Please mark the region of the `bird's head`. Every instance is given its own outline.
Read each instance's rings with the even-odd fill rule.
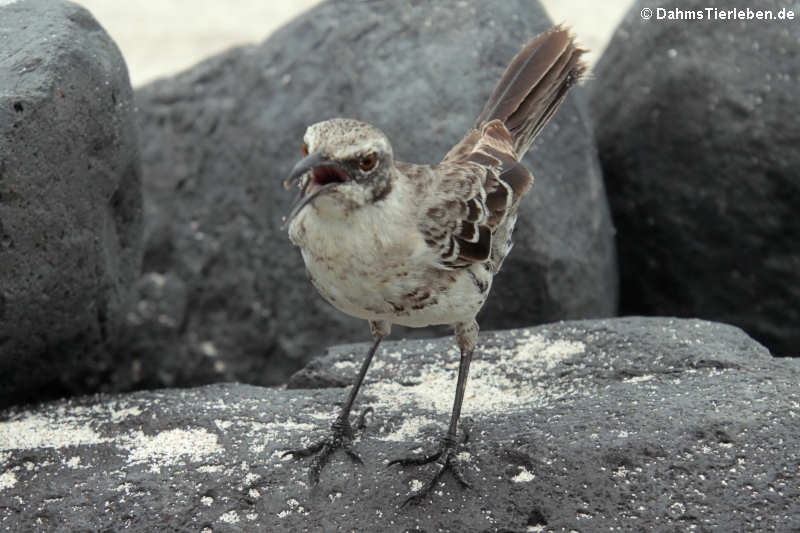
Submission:
[[[304,156],[294,167],[284,185],[288,188],[297,183],[300,191],[285,222],[286,227],[308,205],[319,198],[315,204],[322,211],[331,214],[346,212],[380,200],[391,190],[390,178],[393,167],[393,152],[387,137],[377,128],[369,124],[349,119],[332,119],[309,126],[303,138],[302,152]]]

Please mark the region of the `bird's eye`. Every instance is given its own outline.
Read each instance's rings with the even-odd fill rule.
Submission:
[[[368,171],[375,167],[377,161],[377,157],[374,153],[366,156],[361,159],[359,164],[362,170]]]
[[[308,151],[308,147],[306,143],[303,143],[301,149],[303,156],[307,156],[309,152]]]

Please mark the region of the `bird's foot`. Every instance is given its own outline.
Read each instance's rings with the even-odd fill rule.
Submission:
[[[432,477],[426,482],[414,489],[412,493],[405,499],[401,505],[403,507],[411,503],[420,503],[435,485],[445,472],[449,471],[462,487],[471,488],[471,484],[466,480],[463,463],[459,456],[459,448],[463,448],[469,436],[464,431],[464,436],[460,442],[447,437],[444,438],[435,452],[431,454],[414,455],[389,461],[388,466],[396,464],[403,466],[418,466],[435,462],[435,468]]]
[[[331,433],[323,439],[303,448],[291,450],[282,453],[280,457],[292,456],[296,459],[315,455],[309,468],[309,479],[312,485],[316,485],[319,481],[321,471],[327,464],[332,454],[338,449],[342,449],[353,462],[363,464],[361,457],[352,447],[352,442],[354,435],[354,430],[362,430],[366,427],[365,416],[374,410],[367,406],[357,418],[354,427],[350,424],[349,417],[340,417],[331,425]]]

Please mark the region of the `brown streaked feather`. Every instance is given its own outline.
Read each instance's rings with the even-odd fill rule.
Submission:
[[[465,155],[472,152],[481,136],[482,127],[495,120],[504,125],[513,139],[512,144],[519,160],[525,154],[535,138],[557,109],[570,87],[576,84],[586,72],[586,66],[581,59],[584,50],[578,48],[568,30],[559,25],[551,30],[534,38],[515,56],[494,88],[483,109],[476,120],[472,130],[445,156],[444,161],[463,160]]]
[[[481,131],[477,129],[473,129],[468,132],[465,137],[450,150],[444,157],[442,161],[445,163],[449,161],[463,161],[473,152],[474,147],[481,135]]]
[[[488,222],[492,227],[496,227],[504,217],[507,211],[510,209],[513,198],[513,193],[508,185],[493,174],[487,180],[486,206],[489,212]]]
[[[570,87],[580,79],[586,68],[580,59],[583,51],[577,47],[566,29],[557,27],[530,41],[513,59],[493,91],[471,131],[451,149],[437,168],[436,176],[427,197],[433,203],[425,209],[436,215],[423,222],[420,228],[430,246],[439,251],[440,263],[447,268],[458,268],[487,261],[494,271],[498,270],[510,246],[510,237],[520,199],[532,186],[533,176],[519,161],[542,128],[556,111]],[[493,245],[495,233],[500,240]]]
[[[522,157],[538,134],[553,114],[571,86],[577,83],[587,69],[581,58],[584,51],[576,46],[573,38],[567,29],[557,26],[551,30],[531,40],[514,58],[495,87],[481,113],[476,120],[475,129],[479,129],[483,124],[496,120],[502,121],[513,137],[513,142],[518,158]]]
[[[480,139],[486,144],[494,145],[496,149],[505,152],[507,148],[507,146],[513,144],[513,138],[506,125],[501,120],[492,120],[481,127],[482,133]]]
[[[459,246],[459,254],[458,258],[462,261],[473,263],[486,261],[489,257],[491,249],[491,230],[485,226],[479,226],[479,237],[476,242],[470,242],[464,241],[455,236],[455,239]]]
[[[513,145],[513,139],[503,124],[499,121],[492,121],[483,126],[482,135],[476,144],[474,153],[488,153],[500,163],[487,168],[487,177],[485,187],[487,198],[486,204],[491,214],[489,220],[490,227],[496,227],[510,213],[515,210],[519,200],[532,186],[533,178],[529,171],[518,161]],[[469,156],[466,161],[471,161],[473,157]]]
[[[436,167],[409,165],[404,164],[403,173],[426,187],[419,195],[423,200],[419,207],[426,216],[420,217],[419,228],[427,245],[438,253],[440,264],[446,268],[460,268],[481,260],[480,258],[488,255],[491,245],[491,231],[481,229],[488,217],[488,211],[485,205],[485,193],[483,185],[485,171],[483,167],[475,164],[440,165]]]
[[[508,159],[507,168],[502,161],[498,166],[488,168],[470,161],[440,165],[436,174],[443,178],[431,184],[431,188],[425,196],[430,203],[420,207],[435,216],[424,216],[419,228],[426,237],[426,243],[439,252],[441,266],[448,268],[462,268],[478,262],[492,261],[494,231],[516,212],[520,195],[527,188],[520,188],[520,182],[530,186],[532,178],[524,167],[512,159]],[[463,179],[472,185],[467,189],[472,193],[465,197],[463,184],[455,187],[452,180]],[[512,177],[513,186],[502,178]]]
[[[483,109],[476,120],[474,128],[479,129],[484,123],[497,119],[504,122],[516,112],[524,101],[537,86],[554,64],[562,55],[570,40],[567,32],[557,27],[537,36],[527,43],[509,64],[490,95]]]
[[[499,179],[509,185],[513,192],[513,196],[516,201],[522,196],[532,187],[533,179],[531,174],[525,166],[518,162],[512,164],[504,165],[501,173]]]
[[[452,152],[452,159],[443,161],[437,168],[435,183],[427,194],[433,204],[424,206],[428,215],[420,230],[430,238],[425,241],[435,249],[439,250],[441,264],[447,268],[462,268],[475,263],[490,261],[499,265],[503,257],[492,258],[493,250],[492,240],[496,229],[515,214],[521,196],[531,187],[532,177],[525,167],[518,162],[514,149],[512,136],[500,121],[491,121],[482,127],[479,136],[475,136],[471,151]],[[436,224],[436,228],[426,226]]]
[[[495,167],[500,165],[501,161],[489,153],[481,152],[475,152],[473,151],[466,156],[463,160],[473,162],[485,167]]]
[[[473,223],[463,220],[461,224],[460,230],[455,234],[456,238],[463,241],[470,242],[476,242],[479,238],[479,229],[477,224]]]
[[[457,242],[453,239],[449,239],[449,245],[445,252],[441,254],[444,262],[450,262],[454,261],[457,257],[457,252],[455,247]]]
[[[466,217],[466,221],[471,222],[476,222],[485,216],[486,209],[483,203],[477,198],[472,198],[467,201],[468,212]]]

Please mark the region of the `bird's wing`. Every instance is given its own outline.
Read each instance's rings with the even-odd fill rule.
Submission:
[[[492,249],[492,239],[497,229],[516,212],[520,197],[530,189],[533,179],[531,174],[517,159],[511,135],[501,121],[495,119],[469,134],[444,159],[435,169],[429,188],[422,200],[423,215],[420,229],[427,244],[439,254],[440,264],[446,268],[459,268],[490,260]]]

